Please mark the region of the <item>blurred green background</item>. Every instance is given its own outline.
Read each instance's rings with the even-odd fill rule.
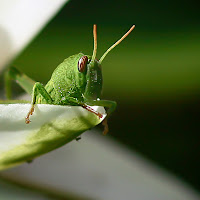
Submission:
[[[103,99],[117,100],[118,105],[117,109],[109,121],[110,131],[109,135],[134,150],[192,184],[195,188],[200,189],[199,175],[200,131],[200,56],[200,15],[199,10],[200,2],[196,0],[186,1],[167,0],[161,1],[155,0],[151,1],[143,0],[138,1],[118,0],[102,1],[84,0],[71,0],[17,59],[12,63],[18,68],[34,79],[43,83],[47,82],[56,66],[65,58],[79,52],[92,55],[93,45],[92,26],[96,22],[98,34],[98,58],[135,23],[136,29],[118,46],[107,56],[103,63],[104,88]],[[102,125],[97,128],[102,129]]]

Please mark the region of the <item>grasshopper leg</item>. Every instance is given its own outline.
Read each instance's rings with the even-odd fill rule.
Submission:
[[[30,121],[30,116],[32,115],[34,111],[34,107],[36,103],[36,98],[40,93],[44,99],[45,99],[47,104],[53,104],[52,98],[51,98],[49,94],[44,87],[40,82],[36,82],[33,87],[32,99],[31,106],[31,107],[25,119],[25,123],[28,124],[32,121]]]
[[[85,109],[93,113],[99,117],[100,118],[104,117],[103,116],[102,114],[98,112],[91,108],[91,106],[90,106],[85,103],[80,101],[73,97],[69,97],[67,98],[68,102],[69,102],[73,104],[76,104],[83,107]],[[65,104],[64,101],[63,104]]]
[[[31,122],[30,119],[29,119],[32,114],[33,114],[34,110],[34,105],[32,105],[31,108],[28,113],[25,119],[25,123],[28,124]]]
[[[86,100],[86,104],[87,103],[90,105],[95,106],[93,105],[98,106],[102,106],[108,108],[107,112],[107,116],[106,117],[103,121],[102,124],[104,127],[104,129],[103,134],[105,135],[107,134],[109,130],[108,126],[107,121],[111,113],[116,109],[117,103],[115,101],[103,100]],[[90,109],[89,111],[91,112]]]
[[[86,104],[84,104],[81,106],[90,112],[94,113],[95,114],[100,118],[104,117],[103,116],[102,114],[96,111]]]
[[[4,81],[5,87],[6,98],[10,100],[12,96],[11,93],[11,80],[16,81],[16,83],[20,85],[27,93],[31,95],[33,86],[34,86],[35,82],[35,81],[30,78],[23,73],[19,71],[19,70],[14,67],[10,67],[5,73],[4,77]]]

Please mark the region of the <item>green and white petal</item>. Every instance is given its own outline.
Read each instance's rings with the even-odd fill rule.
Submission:
[[[92,128],[98,124],[102,122],[106,115],[105,111],[103,107],[93,106],[92,108],[103,114],[103,118],[99,119],[96,115],[78,106],[61,106],[57,105],[37,104],[35,107],[35,111],[30,118],[31,122],[30,124],[25,124],[25,117],[30,108],[30,104],[0,104],[0,170],[17,165],[23,162],[30,161],[36,157],[59,147],[71,141],[77,137],[82,133],[87,130]]]

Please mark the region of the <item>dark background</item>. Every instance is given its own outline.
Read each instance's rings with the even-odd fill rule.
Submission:
[[[57,65],[66,57],[81,52],[92,55],[93,44],[92,27],[96,22],[98,33],[98,57],[99,59],[105,50],[125,33],[135,23],[136,29],[118,46],[106,57],[103,63],[104,86],[103,99],[117,100],[118,105],[117,109],[109,121],[110,130],[109,135],[134,150],[193,185],[196,189],[200,189],[199,175],[200,131],[200,45],[200,26],[199,1],[185,1],[165,0],[161,1],[155,0],[151,1],[143,0],[132,1],[106,0],[97,1],[89,0],[71,0],[19,57],[15,60],[13,64],[37,81],[45,83],[50,79],[51,74]]]

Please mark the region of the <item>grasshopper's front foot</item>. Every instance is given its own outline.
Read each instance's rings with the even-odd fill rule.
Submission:
[[[30,119],[29,119],[32,114],[33,114],[34,110],[34,106],[33,104],[25,119],[25,123],[28,124],[31,122]]]
[[[100,118],[104,117],[103,116],[102,114],[97,111],[96,111],[91,107],[85,104],[84,104],[81,106],[90,112],[94,113],[96,115]]]

